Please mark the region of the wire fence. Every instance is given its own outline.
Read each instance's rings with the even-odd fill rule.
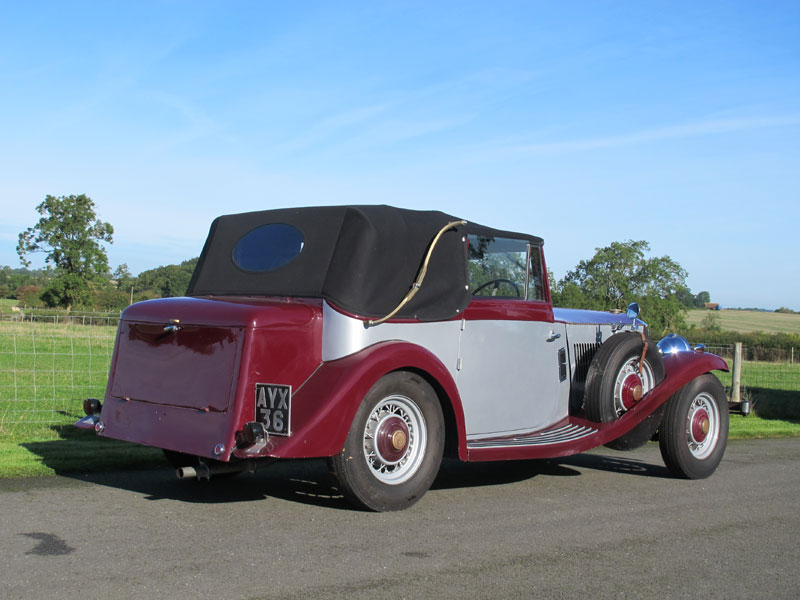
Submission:
[[[0,312],[0,322],[25,323],[42,323],[52,325],[68,325],[97,326],[101,327],[110,326],[116,327],[120,321],[121,312],[74,311],[66,312],[60,310],[21,308],[15,306],[11,308],[11,312]]]
[[[106,387],[119,313],[47,314],[47,310],[0,315],[0,433],[19,424],[65,424],[81,416],[83,399],[90,397],[103,398]]]
[[[0,314],[0,432],[19,424],[59,425],[69,423],[82,416],[82,401],[88,397],[103,398],[107,382],[119,313],[60,313],[44,310],[30,311]],[[785,350],[745,347],[743,352],[742,383],[744,390],[754,394],[780,395],[800,410],[800,364],[795,349]],[[732,365],[734,351],[732,346],[707,346],[706,350],[722,356]],[[718,373],[724,385],[730,390],[731,374]]]
[[[786,349],[751,346],[743,346],[742,357],[742,370],[741,381],[743,389],[772,390],[787,392],[800,392],[800,362],[797,349],[792,348]],[[706,345],[706,351],[719,355],[728,362],[729,367],[733,367],[734,353],[734,344],[721,346]],[[731,385],[731,378],[730,373],[717,373],[729,392]]]

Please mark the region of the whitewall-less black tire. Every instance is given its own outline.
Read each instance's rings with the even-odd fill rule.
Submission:
[[[722,459],[727,442],[729,427],[729,412],[727,399],[720,381],[712,374],[706,374],[692,380],[668,400],[665,412],[659,432],[659,441],[662,457],[669,471],[675,476],[690,479],[700,479],[708,477],[715,471]]]
[[[445,436],[443,414],[437,395],[428,382],[414,372],[398,371],[382,377],[367,393],[356,414],[342,450],[329,459],[329,467],[345,497],[356,506],[375,511],[403,510],[418,501],[430,487],[438,472],[443,452]]]
[[[597,422],[610,422],[615,420],[630,408],[664,379],[664,368],[662,359],[655,344],[649,341],[643,362],[641,361],[644,344],[641,334],[634,332],[623,332],[614,335],[602,344],[594,356],[587,374],[584,396],[584,409],[587,419]]]

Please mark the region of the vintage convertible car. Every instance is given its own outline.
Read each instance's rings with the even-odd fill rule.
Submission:
[[[104,436],[162,448],[184,478],[250,470],[273,459],[325,456],[344,496],[357,505],[374,511],[408,508],[426,492],[436,476],[444,452],[466,461],[560,457],[605,444],[622,449],[636,448],[657,435],[666,466],[678,477],[703,478],[714,472],[724,453],[728,429],[728,403],[714,370],[728,370],[725,361],[673,335],[654,345],[635,305],[625,314],[552,308],[541,238],[488,228],[435,211],[413,211],[384,206],[345,206],[271,210],[218,217],[213,223],[186,297],[143,301],[126,308],[120,322],[104,402],[92,398],[83,403],[87,416],[76,424]]]

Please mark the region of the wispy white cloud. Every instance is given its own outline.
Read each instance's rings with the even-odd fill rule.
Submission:
[[[140,98],[147,104],[167,111],[174,116],[169,127],[161,126],[162,132],[154,137],[150,151],[164,152],[181,145],[190,143],[199,139],[219,133],[220,127],[199,104],[179,95],[156,90],[150,90],[140,94]]]
[[[507,145],[503,150],[511,153],[532,154],[549,153],[565,153],[596,149],[621,147],[666,140],[673,140],[776,127],[800,125],[800,115],[785,115],[783,116],[730,118],[726,119],[715,119],[655,128],[624,134],[600,137],[553,142]]]
[[[317,145],[341,132],[361,126],[377,117],[386,111],[387,107],[384,105],[377,104],[353,108],[332,114],[321,119],[314,123],[303,132],[276,147],[277,152],[298,152]]]
[[[383,121],[345,143],[347,147],[365,150],[372,149],[376,147],[386,147],[413,139],[440,133],[462,126],[474,119],[474,115],[466,115],[437,118],[399,118]]]

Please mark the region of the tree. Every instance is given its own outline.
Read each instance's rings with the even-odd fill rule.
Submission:
[[[36,225],[19,234],[17,252],[23,265],[27,267],[31,263],[25,258],[28,254],[40,252],[45,254],[45,262],[55,267],[55,276],[41,297],[50,305],[67,307],[68,311],[73,305],[88,301],[93,287],[101,287],[104,282],[101,276],[109,272],[106,251],[101,242],[112,243],[113,226],[96,218],[95,204],[87,195],[56,197],[49,195],[35,208],[41,217]]]
[[[700,291],[694,298],[694,307],[699,308],[704,308],[706,303],[710,303],[710,295],[708,291]]]
[[[679,264],[667,256],[647,258],[645,254],[650,248],[648,242],[630,240],[626,242],[614,242],[610,246],[596,249],[595,255],[589,260],[583,260],[557,284],[554,299],[556,304],[577,308],[589,308],[603,310],[624,310],[630,302],[638,302],[642,310],[642,317],[658,336],[669,330],[675,330],[684,325],[685,307],[681,300],[688,292],[685,281],[687,273]]]
[[[722,330],[721,322],[719,315],[715,312],[707,312],[701,322],[700,327],[708,331],[717,332]]]
[[[695,308],[696,296],[692,294],[688,287],[681,290],[679,290],[676,296],[683,306],[689,309]]]
[[[134,285],[136,280],[136,278],[131,274],[127,263],[123,263],[114,270],[111,278],[116,282],[116,286],[118,291],[129,293]]]
[[[172,297],[185,295],[195,267],[199,258],[193,258],[176,265],[163,266],[141,272],[133,285],[139,292],[149,292],[149,296]]]
[[[40,287],[33,285],[25,285],[17,288],[17,298],[19,303],[26,307],[40,307],[42,303],[41,295],[42,291]]]

